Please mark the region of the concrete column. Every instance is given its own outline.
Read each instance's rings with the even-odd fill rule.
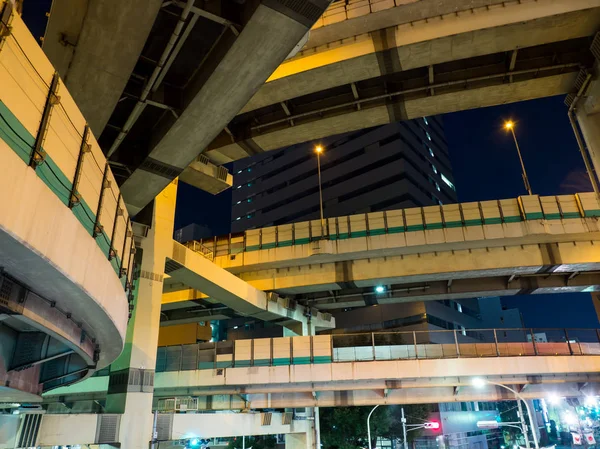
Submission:
[[[600,79],[592,82],[587,92],[586,97],[582,98],[577,105],[576,110],[576,116],[582,133],[596,174],[600,174]]]
[[[295,433],[291,434],[285,434],[285,449],[311,449],[308,445],[308,439],[306,433]]]
[[[155,199],[152,224],[147,236],[141,243],[141,274],[137,282],[135,306],[128,328],[125,346],[121,355],[111,366],[110,378],[105,410],[109,413],[122,413],[119,437],[120,446],[130,449],[147,449],[152,436],[152,401],[162,294],[165,262],[167,254],[172,253],[174,218],[177,189],[177,180],[173,180]]]
[[[283,331],[283,336],[287,337],[302,336],[310,336],[315,335],[316,332],[314,324],[305,322],[297,322],[285,324]]]

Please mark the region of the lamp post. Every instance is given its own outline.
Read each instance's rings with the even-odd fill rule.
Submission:
[[[532,191],[531,188],[526,171],[519,146],[514,129],[514,122],[510,121],[506,121],[504,125],[504,129],[511,131],[516,147],[519,158],[521,164],[522,172],[522,176],[525,187],[529,195],[532,195]]]
[[[517,399],[517,403],[519,407],[519,410],[521,410],[520,401],[524,403],[532,429],[532,433],[534,442],[535,449],[539,449],[539,443],[536,431],[533,427],[535,425],[533,420],[533,416],[529,405],[525,399],[515,390],[503,384],[495,382],[482,378],[474,378],[472,382],[474,386],[481,388],[487,384],[494,385],[505,389],[513,393]],[[523,414],[520,412],[520,416],[523,427],[523,431],[526,442],[528,449],[530,446],[527,433],[527,427],[525,423]]]
[[[371,439],[370,420],[372,414],[379,406],[380,405],[376,405],[370,412],[368,415],[367,420],[368,440],[368,448],[371,449],[372,449]]]
[[[319,192],[320,208],[320,212],[321,234],[321,240],[324,235],[324,226],[323,203],[322,190],[321,173],[320,160],[320,156],[323,151],[323,146],[319,145],[315,147],[315,151],[317,155],[318,175]]]

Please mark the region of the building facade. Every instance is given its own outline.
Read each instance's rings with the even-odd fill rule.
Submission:
[[[359,131],[265,153],[233,164],[234,182],[232,196],[232,232],[309,220],[319,218],[319,183],[315,145],[321,145],[324,150],[320,156],[324,217],[332,217],[394,209],[452,203],[457,201],[449,155],[441,120],[435,117],[400,122]]]

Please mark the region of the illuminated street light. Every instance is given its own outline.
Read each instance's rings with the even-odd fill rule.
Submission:
[[[522,176],[525,187],[529,195],[532,195],[532,191],[527,175],[520,149],[516,136],[514,129],[515,127],[514,122],[508,121],[504,123],[504,128],[512,133],[518,154],[522,169]]]
[[[318,175],[319,190],[320,208],[321,235],[321,240],[324,235],[324,226],[323,203],[322,190],[321,173],[320,160],[320,156],[323,151],[323,147],[320,145],[315,146],[315,151],[317,155]]]
[[[563,399],[555,394],[552,394],[548,396],[548,402],[553,405],[558,405],[562,400]]]
[[[531,426],[532,426],[532,432],[535,448],[539,449],[539,444],[536,432],[537,431],[533,428],[534,424],[533,415],[531,411],[530,407],[526,400],[515,390],[503,384],[491,381],[487,379],[479,377],[472,378],[472,385],[478,388],[482,388],[487,384],[497,386],[505,389],[513,393],[517,399],[517,403],[520,409],[520,401],[522,401],[525,405]],[[522,413],[520,413],[524,437],[525,437],[527,447],[530,447],[527,432],[527,426],[525,422],[524,417]]]
[[[585,399],[585,405],[592,408],[595,407],[597,407],[598,403],[597,398],[593,396],[586,396]]]
[[[385,292],[385,287],[380,285],[375,287],[375,291],[377,294],[381,294]]]

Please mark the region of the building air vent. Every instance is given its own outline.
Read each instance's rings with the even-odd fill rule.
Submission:
[[[600,33],[596,33],[592,42],[590,49],[591,52],[597,60],[600,60]]]
[[[261,426],[270,426],[271,424],[272,417],[272,413],[262,413],[261,416]]]
[[[20,432],[18,440],[19,443],[18,448],[25,448],[36,447],[36,442],[43,414],[26,414],[23,418],[21,425]]]
[[[156,438],[160,441],[166,441],[171,440],[173,421],[173,413],[162,413],[157,415],[156,430]]]
[[[574,85],[576,91],[579,92],[579,91],[583,86],[586,80],[588,74],[587,70],[583,69],[582,68],[579,72]]]
[[[565,97],[564,104],[568,107],[570,107],[572,105],[576,95],[577,94],[571,93]]]
[[[210,161],[208,157],[202,154],[198,156],[197,161],[205,165],[209,165]]]
[[[297,302],[295,300],[289,299],[288,300],[285,306],[288,310],[295,310],[297,306]]]
[[[221,180],[226,182],[227,180],[228,171],[225,167],[221,166],[218,166],[217,169],[217,179]]]
[[[279,301],[278,300],[279,296],[276,292],[267,292],[267,297],[268,301],[275,302]]]
[[[282,425],[291,425],[293,416],[293,413],[291,412],[286,412],[281,415],[282,421]]]
[[[110,443],[114,443],[118,442],[119,438],[119,433],[120,419],[121,415],[117,414],[103,414],[98,416],[96,435],[95,443],[100,444]]]

